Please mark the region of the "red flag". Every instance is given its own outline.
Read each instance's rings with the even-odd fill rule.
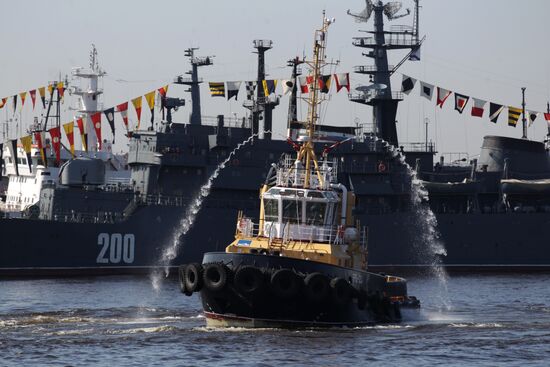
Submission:
[[[0,108],[3,108],[7,101],[7,97],[3,97],[5,98],[2,98],[0,105]]]
[[[311,76],[302,76],[300,77],[299,77],[301,93],[309,93],[309,86],[312,82],[313,81],[313,77]]]
[[[50,135],[52,139],[52,143],[56,157],[56,163],[60,163],[60,148],[61,138],[60,127],[56,127],[49,130]]]
[[[334,79],[336,83],[337,92],[339,92],[342,88],[346,88],[348,92],[350,92],[350,88],[349,73],[342,73],[338,74],[334,74]]]
[[[36,93],[36,89],[32,89],[34,90],[30,90],[29,93],[31,97],[33,107],[33,111],[35,107]]]
[[[168,86],[170,85],[165,85],[167,86],[164,86],[158,89],[159,94],[163,97],[167,97],[166,96],[168,90]]]
[[[87,136],[84,127],[84,122],[82,118],[78,118],[80,119],[77,119],[77,124],[81,137],[83,149],[86,151],[88,151],[87,146]]]
[[[99,144],[99,148],[101,151],[102,146],[101,131],[101,112],[97,112],[95,113],[90,116],[95,130],[97,139]]]
[[[35,140],[41,155],[41,157],[45,168],[46,167],[47,169],[46,149],[45,145],[44,147],[42,136],[43,132],[35,132],[34,135]]]
[[[128,111],[127,113],[128,107],[128,102],[126,102],[116,106],[116,110],[121,113],[121,114],[123,121],[124,124],[126,128],[127,131],[128,129]]]
[[[550,122],[550,113],[544,113],[544,117],[547,122]]]
[[[473,105],[471,111],[471,115],[477,117],[482,117],[484,113],[484,106],[486,105],[486,101],[479,99],[473,98]]]

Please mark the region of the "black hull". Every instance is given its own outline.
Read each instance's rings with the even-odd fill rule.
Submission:
[[[11,219],[0,219],[0,275],[91,275],[148,273],[153,268],[166,265],[159,263],[162,250],[171,243],[185,209],[181,207],[150,206],[141,208],[126,221],[114,224],[104,223],[75,223],[54,221]],[[448,255],[442,258],[443,265],[452,271],[474,271],[519,272],[550,271],[550,248],[545,244],[550,235],[550,213],[511,213],[507,214],[437,214],[439,230]],[[414,217],[410,212],[378,215],[361,215],[357,218],[369,227],[369,266],[374,271],[393,271],[401,274],[406,271],[422,271],[427,268],[425,246],[416,239]],[[223,250],[234,233],[237,209],[229,207],[220,208],[207,202],[198,215],[194,225],[182,240],[178,256],[171,265],[193,262],[200,262],[205,252]],[[112,262],[108,252],[100,259],[102,247],[98,240],[100,233],[134,235],[134,255],[131,262]],[[255,214],[257,208],[251,206],[247,211],[249,216]],[[216,231],[211,231],[211,223],[216,223]]]
[[[407,306],[418,307],[418,303],[413,302],[406,296],[406,289],[399,288],[399,297],[391,298],[395,291],[391,289],[384,275],[304,260],[265,255],[216,253],[206,253],[203,260],[204,269],[208,269],[208,264],[223,264],[228,270],[227,284],[221,289],[213,289],[207,284],[208,274],[203,274],[204,280],[200,294],[208,326],[253,327],[314,327],[355,326],[401,322],[401,308]],[[311,285],[305,280],[309,274],[321,274],[329,280],[343,279],[351,292],[345,296],[336,292],[332,285],[320,300],[311,296]],[[252,266],[263,273],[261,285],[254,292],[243,291],[239,284],[243,280],[237,280],[240,269]],[[282,269],[291,270],[297,277],[298,285],[292,294],[280,293],[274,285],[273,276]]]

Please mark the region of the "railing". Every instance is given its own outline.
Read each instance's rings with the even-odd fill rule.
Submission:
[[[238,117],[224,116],[224,127],[240,128],[244,127],[245,128],[250,128],[249,120],[245,117]],[[202,116],[201,123],[206,126],[218,126],[218,116]]]
[[[442,153],[441,155],[444,159],[444,164],[454,166],[468,166],[470,165],[470,161],[469,154],[466,152],[448,152],[446,153]]]
[[[400,148],[402,147],[403,151],[408,152],[427,152],[434,153],[436,152],[435,143],[430,141],[431,142],[418,142],[402,143],[400,144]]]
[[[377,66],[375,65],[362,65],[358,66],[354,66],[354,72],[357,73],[363,73],[368,74],[375,73],[379,72]],[[388,65],[388,70],[386,71],[390,71],[394,69],[394,66],[392,65]]]
[[[404,48],[416,46],[418,42],[412,38],[412,34],[387,34],[383,46],[405,47]],[[354,37],[352,43],[354,46],[363,47],[369,47],[376,46],[377,44],[376,40],[372,37]]]
[[[350,93],[348,95],[348,100],[353,101],[364,103],[368,103],[375,99],[382,99],[386,98],[387,93],[380,91],[372,90],[368,92]],[[391,99],[396,100],[403,100],[403,93],[401,92],[393,91],[391,94]]]
[[[194,82],[192,79],[192,78],[180,76],[178,76],[174,78],[174,83],[179,84],[193,84]],[[202,83],[203,81],[203,79],[202,78],[198,78],[197,81],[198,83]]]
[[[265,222],[264,227],[260,228],[259,224],[254,222],[249,218],[241,217],[237,224],[236,231],[246,237],[256,237],[261,235],[270,239],[270,244],[280,244],[284,245],[293,242],[316,242],[334,244],[345,244],[345,229],[341,226],[316,226],[301,224],[296,224],[272,222]],[[367,237],[366,230],[364,227],[359,231],[355,231],[356,239],[360,245],[365,246],[367,242]],[[349,228],[356,230],[353,226]]]

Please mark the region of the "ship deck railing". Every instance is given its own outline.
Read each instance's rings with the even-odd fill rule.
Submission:
[[[249,120],[245,117],[228,116],[224,116],[223,121],[223,127],[240,128],[250,128]],[[218,116],[202,116],[201,120],[201,124],[207,126],[219,126],[219,121]]]
[[[326,226],[291,223],[265,222],[262,229],[259,223],[255,223],[249,218],[242,217],[237,226],[237,233],[241,233],[244,237],[261,237],[268,238],[271,245],[285,245],[293,243],[322,243],[340,245],[344,245],[344,227],[339,225],[337,226]],[[366,246],[367,240],[367,232],[364,226],[359,233],[358,243],[362,246]]]

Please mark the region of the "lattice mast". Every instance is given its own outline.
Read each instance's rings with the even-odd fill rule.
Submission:
[[[310,75],[312,79],[310,84],[309,97],[307,101],[308,105],[308,112],[306,124],[306,128],[308,132],[308,138],[300,147],[297,159],[302,162],[305,167],[304,187],[310,188],[310,181],[311,165],[313,165],[320,184],[322,185],[323,181],[314,149],[314,141],[315,129],[318,119],[318,106],[324,99],[320,98],[320,89],[319,80],[322,74],[321,71],[326,64],[325,59],[325,54],[328,30],[329,26],[335,21],[325,17],[325,13],[323,10],[323,24],[321,29],[316,30],[314,39],[313,50],[313,61],[304,61],[311,68]]]

